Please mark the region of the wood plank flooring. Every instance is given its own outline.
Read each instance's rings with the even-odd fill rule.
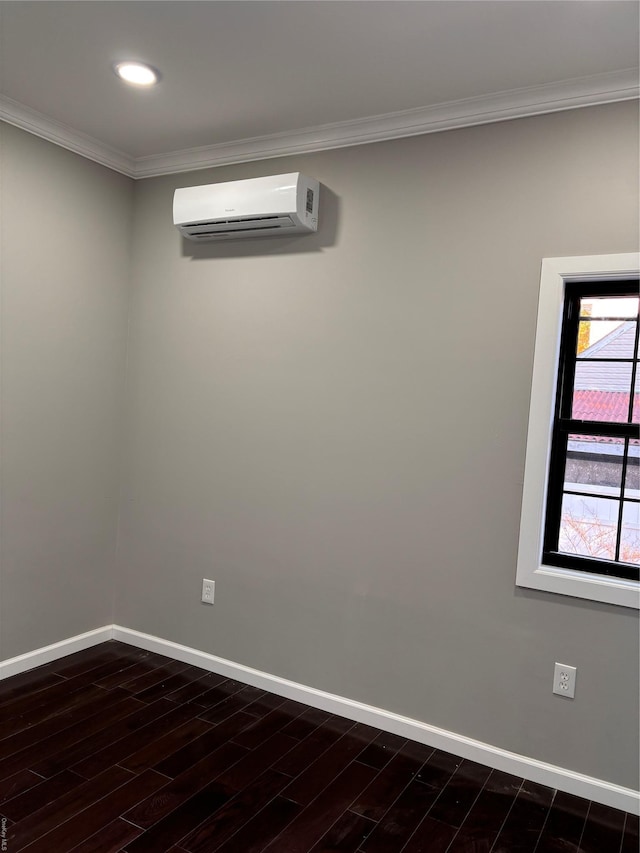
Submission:
[[[498,771],[157,655],[116,642],[108,642],[0,682],[0,789],[1,849],[13,853],[214,853],[540,853],[638,853],[638,818]]]

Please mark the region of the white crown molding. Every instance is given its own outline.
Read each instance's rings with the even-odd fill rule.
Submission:
[[[640,94],[637,68],[622,71],[574,79],[546,85],[530,87],[351,121],[328,124],[289,133],[276,134],[153,156],[141,157],[136,160],[135,178],[144,178],[252,161],[340,148],[437,132],[559,111],[638,98]]]
[[[43,114],[4,96],[0,96],[0,120],[24,130],[98,163],[130,177],[135,177],[135,159],[122,152],[108,146],[96,139],[52,119]]]
[[[350,121],[327,124],[296,131],[280,133],[155,155],[134,158],[7,98],[0,97],[0,119],[19,127],[126,175],[138,179],[185,172],[220,166],[373,143],[567,110],[640,98],[640,89],[637,68],[567,80],[545,85],[517,89]]]

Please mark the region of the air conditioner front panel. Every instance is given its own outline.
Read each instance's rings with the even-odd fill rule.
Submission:
[[[318,182],[297,172],[240,181],[175,189],[173,208],[174,223],[186,238],[198,241],[248,236],[260,236],[308,232],[317,230]]]
[[[248,180],[184,188],[174,196],[174,220],[175,224],[205,220],[253,217],[264,215],[291,214],[297,210],[297,183],[298,173],[277,176],[270,176]]]

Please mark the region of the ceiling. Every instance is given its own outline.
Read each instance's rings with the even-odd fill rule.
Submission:
[[[0,2],[0,117],[136,177],[401,136],[638,96],[639,5],[631,0],[513,0],[484,0],[424,2],[317,1],[151,2],[22,2]],[[128,88],[112,71],[112,62],[125,59],[144,60],[161,70],[162,82],[151,90]]]

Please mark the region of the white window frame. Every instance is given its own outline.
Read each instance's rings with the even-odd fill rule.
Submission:
[[[548,566],[542,563],[542,550],[551,441],[557,380],[562,317],[566,283],[590,278],[615,281],[640,273],[640,253],[618,254],[544,259],[542,263],[526,456],[516,580],[517,586],[640,609],[640,584],[635,581]]]

